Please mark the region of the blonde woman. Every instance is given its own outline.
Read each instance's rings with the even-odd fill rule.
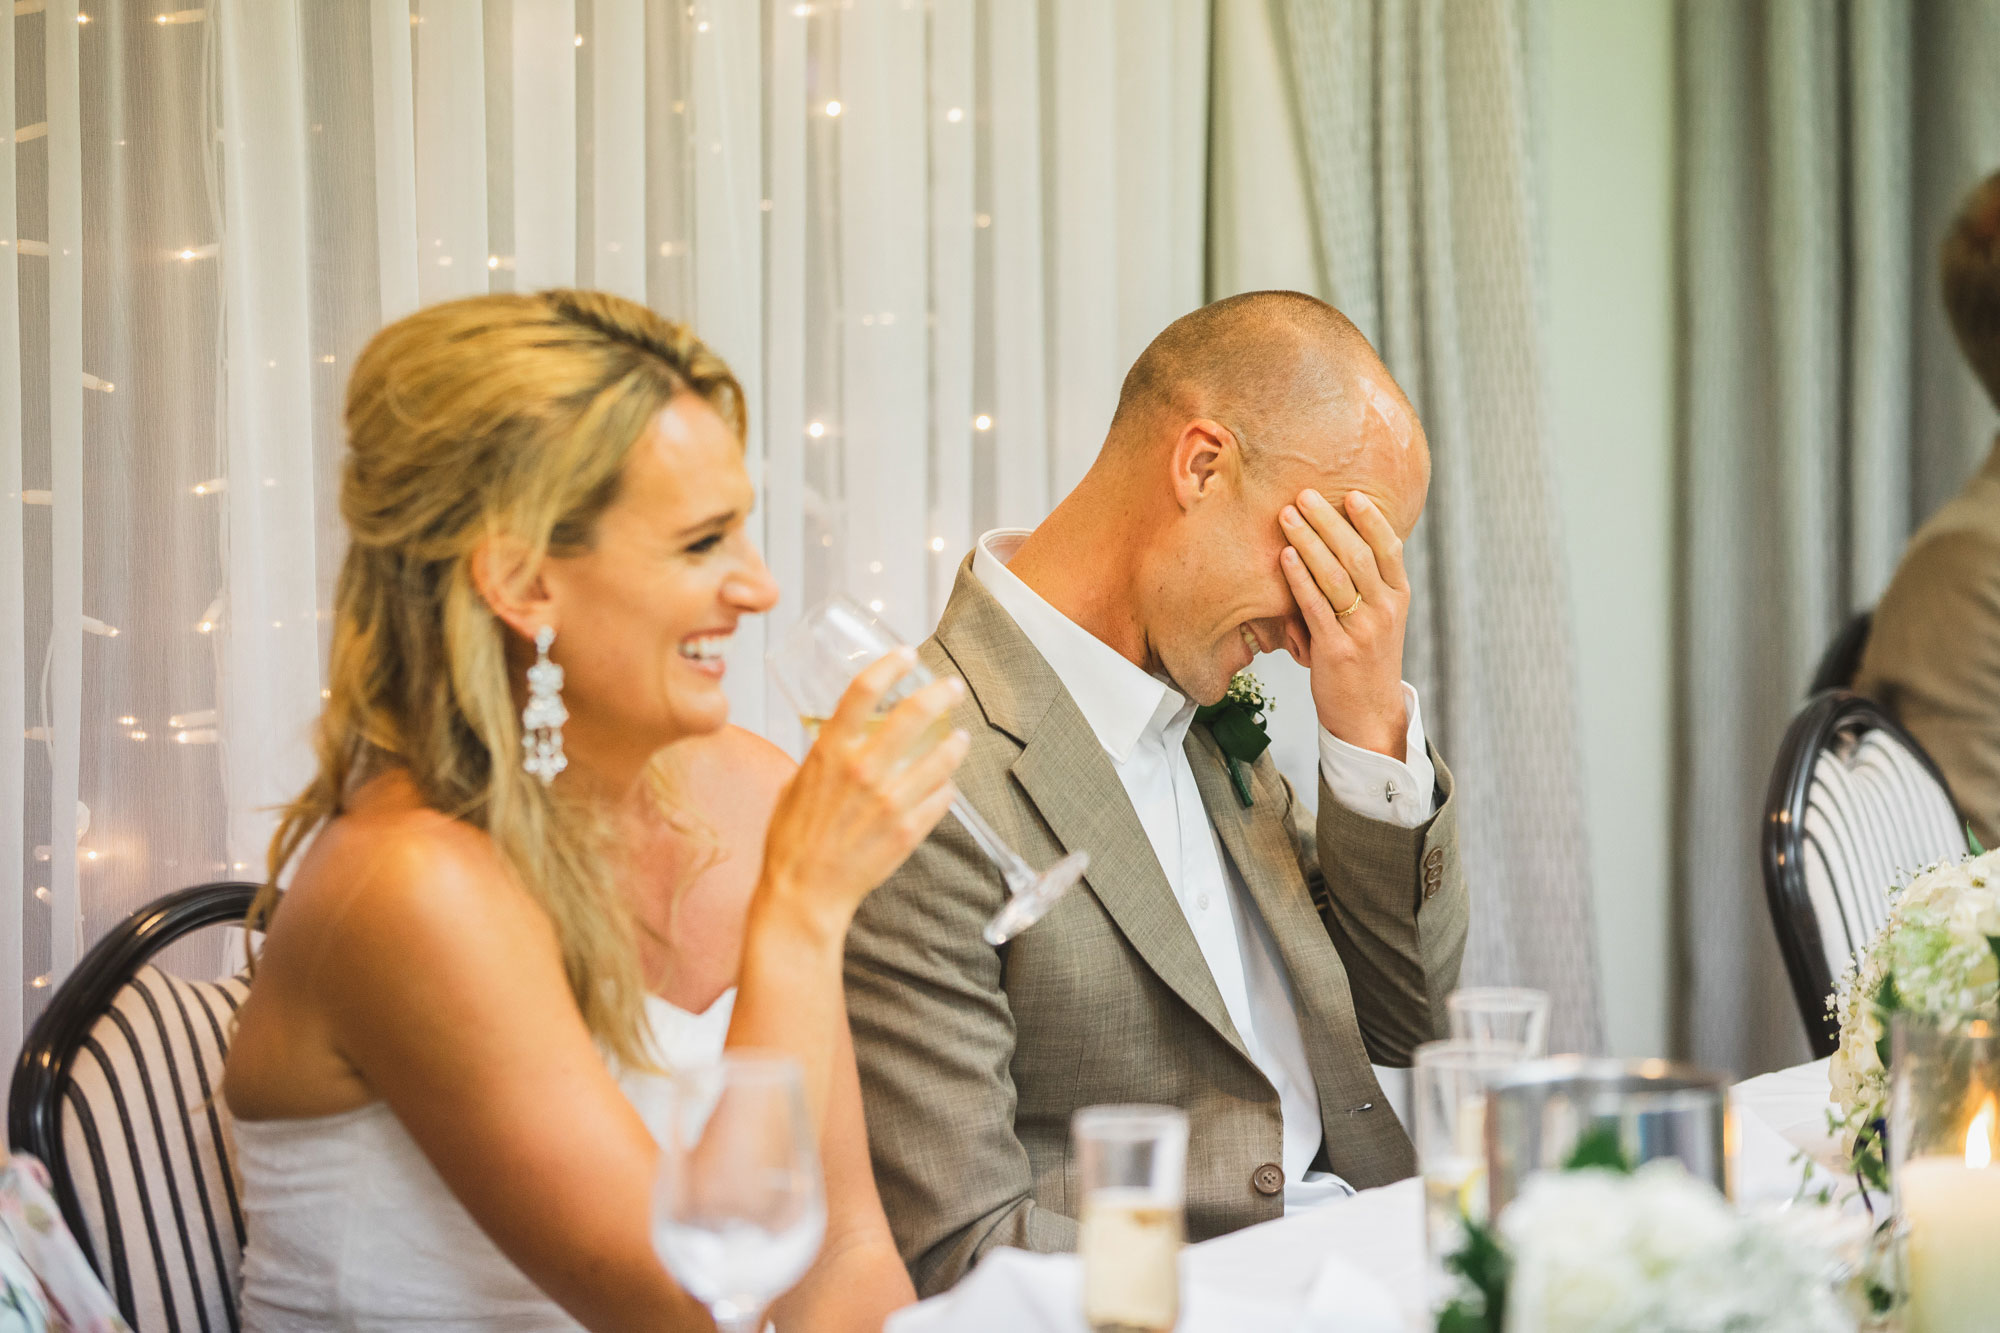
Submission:
[[[266,935],[222,1088],[235,1115],[249,1235],[242,1296],[245,1329],[707,1329],[708,1318],[664,1273],[648,1242],[655,1146],[634,1106],[661,1064],[742,1044],[796,1055],[820,1129],[829,1196],[828,1237],[814,1269],[774,1313],[780,1329],[871,1330],[912,1295],[876,1199],[840,986],[842,938],[855,908],[943,816],[966,738],[925,739],[959,693],[948,681],[917,691],[871,733],[866,723],[908,659],[865,671],[794,777],[758,741],[726,728],[722,649],[743,616],[768,610],[777,593],[744,528],[754,497],[742,461],[743,395],[727,367],[686,330],[618,297],[563,291],[457,301],[418,312],[380,332],[355,366],[341,503],[352,541],[339,581],[317,776],[286,813],[273,844]],[[548,666],[561,668],[560,709],[550,708]]]

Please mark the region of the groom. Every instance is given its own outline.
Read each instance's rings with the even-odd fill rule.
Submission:
[[[877,1180],[887,1215],[920,1293],[947,1289],[996,1245],[1055,1252],[1075,1247],[1081,1198],[1069,1142],[1071,1114],[1093,1103],[1168,1103],[1190,1116],[1186,1222],[1196,1241],[1412,1173],[1414,1154],[1369,1065],[1408,1065],[1416,1045],[1439,1035],[1467,935],[1468,903],[1458,870],[1449,775],[1425,742],[1416,694],[1399,676],[1410,594],[1401,550],[1428,492],[1428,447],[1412,409],[1365,339],[1336,309],[1299,293],[1259,292],[1216,302],[1169,325],[1130,369],[1102,452],[1085,478],[1036,530],[988,532],[966,563],[923,661],[969,686],[954,721],[974,738],[958,780],[965,795],[1034,866],[1086,849],[1090,873],[1041,923],[996,951],[980,932],[1005,895],[999,878],[957,822],[948,820],[863,907],[848,938],[846,987]],[[1245,767],[1247,806],[1197,705],[1215,703],[1257,654],[1282,648],[1310,667],[1321,774],[1316,822],[1266,754]]]

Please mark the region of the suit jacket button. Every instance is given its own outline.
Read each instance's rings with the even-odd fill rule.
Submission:
[[[1280,1194],[1284,1185],[1284,1172],[1278,1165],[1267,1163],[1257,1168],[1251,1179],[1252,1186],[1258,1193],[1267,1196],[1274,1196]]]
[[[1434,848],[1425,856],[1424,865],[1427,876],[1441,876],[1446,852],[1441,848]]]

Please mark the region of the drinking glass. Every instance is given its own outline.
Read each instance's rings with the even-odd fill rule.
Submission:
[[[1463,1244],[1464,1220],[1483,1223],[1488,1219],[1484,1138],[1488,1086],[1521,1062],[1514,1049],[1457,1039],[1423,1044],[1416,1051],[1412,1082],[1413,1139],[1425,1193],[1425,1238],[1435,1296],[1446,1292],[1443,1261]]]
[[[768,655],[771,671],[812,738],[833,714],[850,683],[859,672],[903,644],[893,631],[846,597],[836,596],[807,612]],[[1001,945],[1041,919],[1084,874],[1090,861],[1087,851],[1071,853],[1045,872],[1035,872],[961,796],[955,796],[950,809],[1001,874],[1010,898],[986,926],[982,935],[990,945]],[[911,667],[881,701],[884,711],[932,681],[932,675],[919,663]]]
[[[663,1140],[653,1199],[653,1247],[682,1287],[707,1308],[721,1333],[761,1333],[766,1308],[807,1273],[824,1236],[826,1213],[820,1164],[798,1063],[790,1057],[731,1052],[718,1063],[676,1076],[672,1112],[655,1130]]]
[[[1179,1317],[1179,1254],[1183,1243],[1184,1183],[1189,1124],[1184,1112],[1164,1106],[1092,1106],[1076,1113],[1071,1125],[1082,1199],[1079,1248],[1084,1270],[1084,1315],[1094,1333],[1170,1333]]]
[[[1539,1059],[1547,1054],[1547,1033],[1550,1002],[1547,992],[1525,988],[1481,987],[1456,990],[1448,999],[1451,1038],[1480,1044],[1506,1046],[1516,1050],[1521,1059]]]

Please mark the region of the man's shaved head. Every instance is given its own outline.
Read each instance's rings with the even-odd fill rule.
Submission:
[[[1186,421],[1211,418],[1232,433],[1246,468],[1260,473],[1281,465],[1349,478],[1354,485],[1371,476],[1414,501],[1394,517],[1402,530],[1414,523],[1428,480],[1428,455],[1414,411],[1362,333],[1333,306],[1298,291],[1259,291],[1222,299],[1179,318],[1156,337],[1130,368],[1107,439],[1107,452],[1145,452],[1171,441]]]
[[[1315,639],[1307,615],[1340,623],[1368,597],[1355,598],[1365,581],[1381,604],[1357,622],[1372,634],[1408,588],[1401,580],[1403,545],[1421,515],[1429,484],[1429,456],[1421,422],[1363,335],[1337,309],[1302,293],[1269,290],[1219,300],[1172,323],[1147,347],[1127,376],[1104,448],[1081,482],[1019,547],[1010,567],[1065,615],[1200,704],[1221,699],[1232,677],[1260,653],[1286,649],[1304,663]],[[1384,725],[1382,744],[1401,747],[1402,732],[1385,711],[1355,725]],[[1395,668],[1400,662],[1402,621],[1393,622]]]

